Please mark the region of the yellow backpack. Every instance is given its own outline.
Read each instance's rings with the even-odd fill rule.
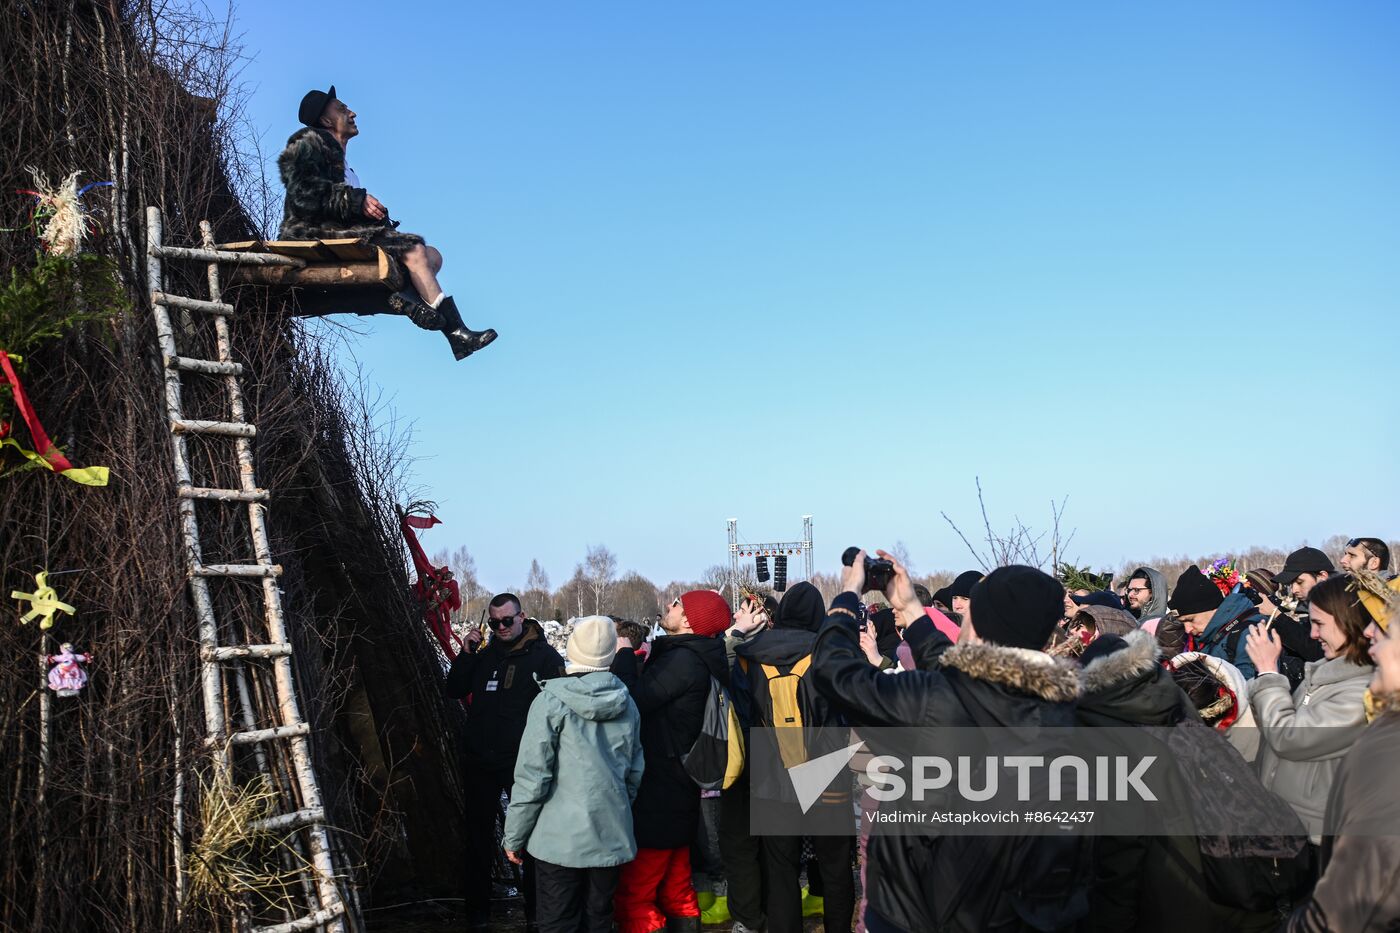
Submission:
[[[807,751],[801,710],[798,698],[798,689],[802,679],[810,667],[812,658],[808,655],[801,658],[784,674],[777,666],[766,664],[761,665],[768,687],[772,720],[784,766],[789,768],[807,761]]]

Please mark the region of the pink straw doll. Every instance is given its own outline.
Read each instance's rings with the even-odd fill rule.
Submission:
[[[91,654],[75,654],[71,643],[62,643],[59,654],[49,656],[47,660],[55,665],[48,671],[48,686],[61,697],[75,696],[86,684],[88,677],[81,665],[91,662]]]

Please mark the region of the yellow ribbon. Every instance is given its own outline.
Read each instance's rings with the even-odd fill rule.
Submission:
[[[107,486],[109,481],[109,468],[100,466],[76,467],[57,472],[69,480],[88,486]],[[52,471],[54,467],[43,457],[34,451],[24,448],[12,437],[0,438],[0,446],[11,446],[27,459]]]
[[[41,618],[40,628],[47,630],[55,624],[54,615],[59,611],[72,615],[76,612],[75,607],[59,600],[55,589],[46,583],[47,571],[35,573],[36,589],[34,593],[26,593],[19,591],[12,591],[11,598],[30,602],[32,608],[19,619],[24,625],[36,618]]]

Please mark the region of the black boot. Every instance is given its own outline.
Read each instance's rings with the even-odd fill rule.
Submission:
[[[488,345],[497,338],[497,331],[489,328],[482,331],[474,331],[466,327],[452,297],[445,295],[438,307],[438,313],[443,319],[442,331],[449,341],[456,360],[460,361]]]
[[[405,289],[391,295],[388,299],[389,306],[396,313],[409,317],[417,327],[427,330],[441,330],[447,325],[440,312],[424,302],[414,290]]]

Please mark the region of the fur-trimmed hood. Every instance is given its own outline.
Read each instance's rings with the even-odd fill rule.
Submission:
[[[1078,678],[1072,661],[1051,657],[1043,651],[981,643],[959,643],[943,653],[939,662],[942,667],[955,669],[972,678],[1053,703],[1074,702],[1079,692]]]
[[[1084,693],[1098,692],[1124,682],[1139,679],[1159,666],[1161,650],[1155,638],[1145,630],[1137,629],[1122,636],[1126,647],[1110,654],[1093,659],[1080,670],[1079,679]]]
[[[1078,672],[1082,690],[1076,716],[1080,724],[1098,726],[1148,725],[1167,726],[1198,717],[1190,700],[1160,663],[1161,649],[1154,636],[1146,630],[1139,629],[1122,636],[1123,647],[1108,654],[1093,658]]]

